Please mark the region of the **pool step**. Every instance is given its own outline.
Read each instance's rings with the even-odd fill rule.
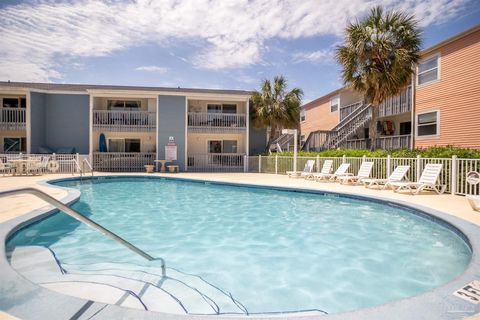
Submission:
[[[16,247],[10,257],[11,264],[17,271],[33,282],[53,290],[66,294],[83,298],[126,307],[179,314],[196,314],[247,313],[246,309],[228,293],[216,287],[197,276],[184,273],[178,270],[167,268],[167,277],[162,277],[159,266],[144,266],[132,264],[116,263],[102,263],[82,265],[70,264],[61,264],[56,258],[52,251],[46,248],[37,246]]]

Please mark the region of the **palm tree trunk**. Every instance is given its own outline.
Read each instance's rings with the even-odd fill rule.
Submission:
[[[266,149],[266,151],[270,150],[270,146],[274,139],[275,139],[276,131],[276,126],[272,125],[270,128],[270,132],[268,141]]]
[[[377,130],[378,106],[375,103],[373,106],[372,104],[372,115],[369,127],[370,147],[371,150],[376,150]]]

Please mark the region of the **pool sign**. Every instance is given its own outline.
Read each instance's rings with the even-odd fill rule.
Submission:
[[[474,304],[479,304],[480,302],[480,280],[475,280],[458,290],[454,292],[454,295],[457,296]]]
[[[173,161],[177,160],[177,148],[174,137],[170,135],[168,144],[165,147],[165,160],[169,161]]]

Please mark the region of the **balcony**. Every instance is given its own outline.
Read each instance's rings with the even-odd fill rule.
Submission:
[[[145,171],[144,165],[153,165],[156,158],[156,153],[138,152],[93,152],[93,169],[97,171],[116,172],[140,172]]]
[[[377,149],[391,150],[396,149],[409,149],[411,146],[411,135],[397,135],[395,136],[381,136],[377,138]],[[343,147],[347,148],[356,149],[366,149],[370,148],[370,139],[351,139],[346,141]]]
[[[156,112],[138,111],[121,111],[99,110],[93,110],[93,129],[96,131],[106,131],[129,132],[147,132],[156,130]]]
[[[397,95],[388,98],[383,102],[379,106],[379,117],[383,117],[395,115],[403,113],[409,112],[413,109],[411,107],[412,103],[411,99],[412,91],[411,87],[409,86]]]
[[[239,172],[244,170],[244,160],[245,154],[239,153],[217,153],[213,154],[193,154],[188,155],[188,171],[205,172],[230,172],[235,171]]]
[[[1,108],[0,117],[0,130],[7,130],[16,131],[25,130],[26,126],[25,127],[26,119],[26,112],[25,108]]]
[[[200,113],[188,112],[188,128],[189,132],[205,133],[218,132],[242,132],[246,130],[246,115],[244,114],[211,113]]]

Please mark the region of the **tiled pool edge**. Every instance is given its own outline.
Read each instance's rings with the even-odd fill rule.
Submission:
[[[361,194],[348,194],[315,189],[235,182],[174,177],[148,176],[143,175],[131,176],[114,175],[100,178],[124,178],[175,179],[201,183],[208,182],[214,184],[240,186],[322,194],[332,194],[397,205],[414,210],[420,210],[433,217],[435,222],[447,223],[448,227],[458,234],[458,231],[466,237],[472,250],[472,259],[467,269],[460,276],[446,284],[429,292],[413,297],[394,301],[386,304],[350,312],[325,316],[317,315],[307,317],[312,319],[418,319],[457,319],[480,312],[480,305],[473,305],[451,294],[474,279],[480,279],[480,259],[478,255],[480,247],[480,227],[471,223],[430,208],[414,205],[408,202]],[[38,286],[25,279],[12,269],[5,256],[5,243],[8,237],[23,226],[43,218],[57,211],[49,209],[38,209],[22,216],[0,224],[0,249],[3,253],[0,257],[0,309],[19,317],[27,319],[34,317],[38,318],[63,319],[72,317],[86,305],[90,305],[83,314],[79,314],[79,319],[88,318],[98,312],[94,319],[107,319],[125,317],[140,319],[184,319],[188,318],[195,319],[245,319],[245,317],[229,316],[205,316],[164,314],[124,308],[85,300],[60,294]],[[75,202],[79,196],[79,190],[57,186],[43,181],[38,183],[55,188],[61,188],[67,191],[67,196],[60,200],[65,203]],[[275,314],[268,317],[280,317],[292,319],[306,317],[290,314]],[[49,179],[49,183],[65,180],[78,180],[78,178],[64,178],[62,179]],[[249,316],[249,319],[264,318],[269,316]]]

